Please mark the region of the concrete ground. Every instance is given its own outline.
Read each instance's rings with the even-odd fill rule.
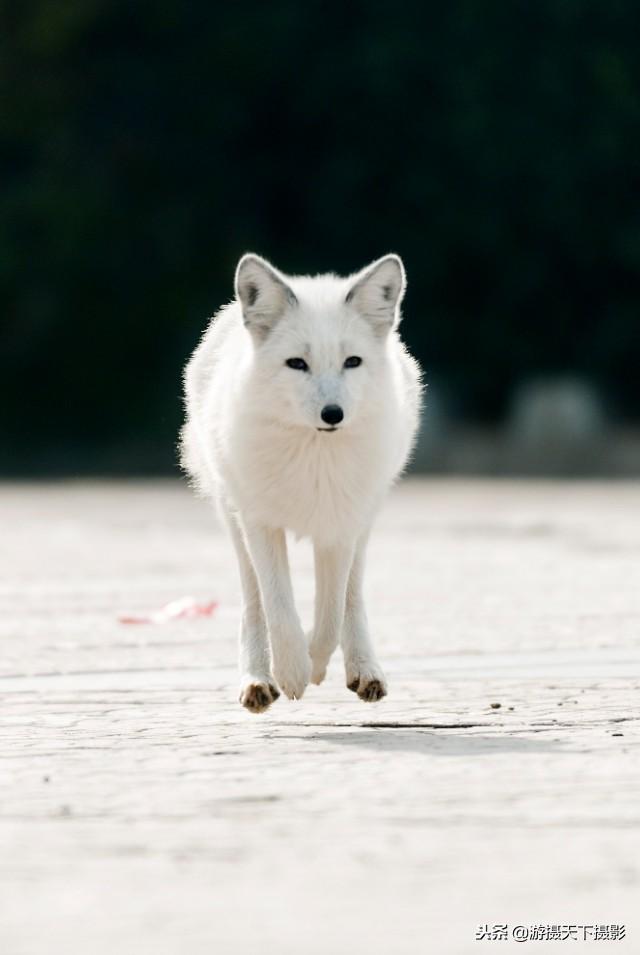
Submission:
[[[391,693],[381,704],[360,703],[346,688],[338,655],[322,687],[310,687],[302,701],[279,700],[264,716],[250,715],[236,703],[235,638],[240,603],[231,548],[208,508],[176,482],[3,485],[0,489],[0,690],[2,694],[0,834],[0,952],[4,955],[203,955],[369,953],[460,955],[484,951],[640,951],[640,488],[632,484],[408,480],[391,496],[372,540],[368,579],[370,615]],[[121,611],[149,610],[185,593],[220,601],[214,619],[126,627],[116,620]],[[513,942],[514,925],[626,925],[626,939],[559,943]],[[305,542],[293,546],[297,593],[305,624],[312,609],[312,558]],[[484,925],[507,925],[508,940],[475,939]]]

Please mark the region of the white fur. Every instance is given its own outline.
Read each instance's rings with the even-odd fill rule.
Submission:
[[[217,501],[228,524],[238,557],[244,602],[240,636],[241,702],[255,713],[265,709],[282,691],[291,698],[301,698],[308,681],[322,682],[332,652],[342,640],[348,686],[364,699],[377,700],[387,693],[385,679],[371,647],[362,595],[364,553],[371,523],[388,488],[406,464],[417,430],[421,393],[419,368],[396,333],[406,278],[400,257],[389,255],[347,279],[332,275],[288,277],[256,255],[242,257],[236,273],[236,299],[215,316],[185,370],[186,420],[182,433],[182,463],[201,492]],[[285,533],[313,539],[316,567],[316,607],[314,631],[307,644],[294,605],[288,566]],[[334,432],[327,432],[320,413],[327,404],[342,407],[345,417]],[[285,365],[288,358],[304,358],[310,370],[296,370]],[[344,368],[344,360],[352,355],[362,358],[360,367]]]

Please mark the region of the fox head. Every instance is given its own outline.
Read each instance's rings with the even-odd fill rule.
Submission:
[[[331,274],[312,277],[286,276],[256,254],[245,254],[239,262],[235,278],[235,291],[252,344],[252,372],[257,379],[256,400],[262,395],[266,411],[287,425],[316,429],[320,432],[334,432],[364,420],[379,407],[384,383],[390,371],[388,341],[400,319],[400,306],[406,287],[405,271],[400,256],[391,254],[379,259],[351,277],[343,278]]]

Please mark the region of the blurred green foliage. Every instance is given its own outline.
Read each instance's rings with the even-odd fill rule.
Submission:
[[[247,248],[262,253],[287,272],[351,271],[391,249],[403,255],[409,273],[405,335],[458,418],[495,422],[503,417],[516,384],[529,375],[559,371],[583,373],[603,390],[613,414],[631,419],[639,416],[637,316],[640,286],[640,183],[639,6],[634,2],[574,0],[384,4],[279,0],[220,4],[196,0],[22,0],[0,4],[1,147],[0,278],[2,290],[0,452],[1,471],[162,471],[173,467],[175,434],[180,420],[181,368],[210,313],[231,296],[235,261]]]

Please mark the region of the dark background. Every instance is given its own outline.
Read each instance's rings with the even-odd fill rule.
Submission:
[[[245,250],[258,251],[286,272],[352,271],[390,250],[403,255],[409,278],[404,334],[456,422],[497,428],[506,420],[518,385],[537,376],[574,375],[598,391],[609,421],[632,425],[639,417],[637,305],[640,288],[640,98],[638,93],[640,4],[608,1],[398,3],[248,2],[74,0],[65,2],[2,3],[0,146],[2,155],[0,228],[1,336],[0,472],[5,473],[161,473],[174,469],[174,443],[181,416],[181,369],[209,315],[231,296],[234,264]]]

